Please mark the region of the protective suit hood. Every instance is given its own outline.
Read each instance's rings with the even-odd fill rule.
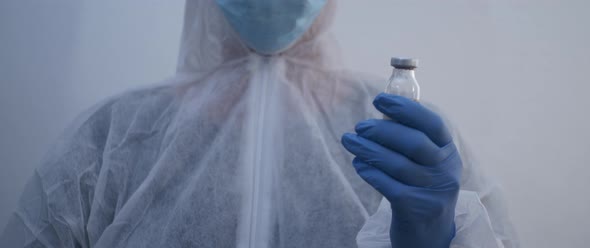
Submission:
[[[184,22],[177,68],[177,72],[182,74],[203,75],[215,69],[219,65],[244,58],[254,53],[241,39],[228,22],[213,0],[198,1],[194,0],[186,1]],[[337,3],[333,0],[327,0],[327,2],[307,32],[286,50],[273,56],[280,56],[305,61],[321,67],[330,66],[329,62],[335,60],[334,41],[328,31],[333,21]]]

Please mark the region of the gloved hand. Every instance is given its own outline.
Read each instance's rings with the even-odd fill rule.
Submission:
[[[352,162],[358,174],[368,183],[386,197],[391,204],[392,214],[390,236],[392,247],[411,247],[415,248],[428,247],[448,247],[455,233],[454,212],[460,186],[462,162],[448,130],[439,116],[419,103],[403,97],[382,93],[374,99],[373,104],[381,112],[396,121],[372,119],[359,122],[355,128],[356,134],[343,134],[342,143],[347,150],[356,156]]]

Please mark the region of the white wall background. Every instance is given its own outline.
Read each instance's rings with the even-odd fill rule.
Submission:
[[[590,14],[590,1],[511,0],[413,0],[371,0],[367,1],[340,0],[340,10],[334,28],[348,65],[355,70],[389,76],[388,58],[395,55],[413,56],[422,59],[418,74],[425,100],[435,103],[449,114],[488,171],[504,186],[511,213],[524,247],[586,247],[590,240],[590,162],[589,99],[590,83],[586,76],[590,63]],[[181,27],[183,1],[133,0],[126,1],[106,0],[97,2],[66,0],[42,1],[36,0],[2,0],[0,6],[0,225],[4,225],[26,180],[52,141],[76,114],[104,98],[130,88],[153,83],[173,74]]]

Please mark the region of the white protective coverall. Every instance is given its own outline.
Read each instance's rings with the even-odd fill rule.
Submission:
[[[389,209],[385,200],[379,208],[382,197],[359,177],[351,165],[352,156],[340,145],[340,136],[360,120],[381,117],[371,104],[372,99],[381,90],[373,87],[378,80],[336,68],[334,42],[328,31],[335,9],[335,1],[331,0],[305,35],[286,51],[274,56],[260,56],[248,49],[230,27],[213,0],[188,0],[186,6],[185,20],[177,74],[162,84],[125,93],[106,100],[81,115],[65,132],[28,183],[16,211],[0,239],[1,247],[340,247],[370,247],[388,247]],[[462,147],[464,169],[460,196],[456,212],[457,235],[451,244],[455,247],[513,247],[517,245],[497,188],[479,172]]]

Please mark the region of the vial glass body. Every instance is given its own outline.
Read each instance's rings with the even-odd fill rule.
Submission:
[[[420,88],[416,79],[414,70],[410,69],[405,69],[393,68],[393,72],[390,78],[389,78],[387,86],[384,92],[390,94],[398,95],[402,96],[418,101],[420,98]]]
[[[420,88],[416,79],[415,74],[413,69],[409,69],[393,68],[393,72],[384,91],[385,93],[403,96],[416,101],[419,101],[420,97]],[[383,119],[392,120],[392,119],[384,115],[383,114]]]

